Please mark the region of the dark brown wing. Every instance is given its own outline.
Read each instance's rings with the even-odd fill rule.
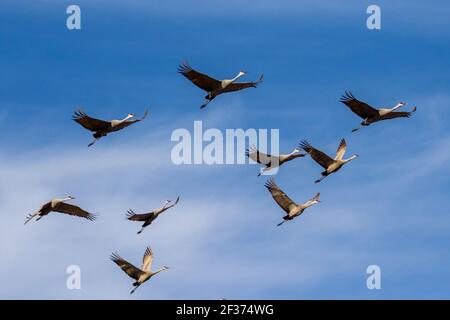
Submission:
[[[110,258],[113,262],[117,264],[127,275],[136,280],[138,280],[141,275],[144,272],[139,269],[127,261],[120,257],[117,253],[113,253]]]
[[[96,219],[96,215],[94,215],[84,210],[77,206],[65,203],[59,203],[53,211],[67,214],[71,215],[85,218],[92,221]]]
[[[144,116],[139,119],[129,120],[123,122],[118,125],[114,126],[111,130],[112,131],[118,131],[129,126],[133,124],[141,121],[145,119],[148,115],[149,113],[147,109],[144,114]]]
[[[250,148],[246,150],[246,156],[250,158],[252,160],[258,163],[265,165],[270,165],[272,161],[275,157],[272,156],[272,155],[261,152],[255,147],[254,146],[250,146]]]
[[[290,212],[292,208],[296,206],[296,203],[291,200],[277,185],[273,179],[269,179],[265,184],[266,188],[271,192],[272,196],[277,203],[286,213]]]
[[[299,146],[306,152],[319,164],[324,168],[327,169],[334,161],[333,159],[321,151],[311,146],[307,141],[303,140],[300,144]]]
[[[380,120],[384,120],[396,118],[400,117],[404,117],[409,118],[417,109],[417,107],[414,107],[413,110],[409,111],[410,112],[405,111],[399,112],[393,111],[395,112],[391,112],[385,115],[380,117]]]
[[[126,217],[128,220],[135,221],[145,221],[155,216],[155,213],[153,212],[141,214],[135,214],[133,210],[129,209],[127,212]]]
[[[84,111],[80,110],[76,111],[75,111],[72,119],[88,130],[95,132],[106,129],[110,126],[110,122],[97,119],[89,117]]]
[[[24,224],[26,224],[32,220],[32,219],[38,215],[45,215],[52,211],[51,204],[51,202],[47,202],[46,204],[42,205],[38,211],[34,213],[26,215],[26,219]]]
[[[251,82],[233,83],[229,84],[223,91],[224,92],[230,92],[237,91],[248,88],[256,88],[263,80],[263,76],[262,74],[259,80],[255,82]]]
[[[178,68],[178,72],[182,74],[194,84],[198,87],[206,91],[206,92],[210,92],[221,88],[221,82],[217,80],[199,72],[193,69],[187,62],[183,62]]]
[[[372,107],[366,103],[361,101],[360,101],[353,96],[351,92],[346,92],[341,98],[340,102],[344,103],[347,106],[356,114],[362,118],[365,119],[372,117],[376,117],[379,115],[378,110]]]

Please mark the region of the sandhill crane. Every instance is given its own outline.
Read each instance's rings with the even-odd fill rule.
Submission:
[[[126,216],[127,219],[133,221],[144,221],[144,225],[143,223],[141,230],[136,233],[139,234],[144,230],[145,226],[146,227],[152,223],[160,214],[174,206],[178,203],[180,197],[178,196],[176,200],[173,204],[169,205],[171,202],[171,200],[166,200],[166,201],[162,207],[151,212],[142,214],[137,214],[131,209],[128,210],[128,214]]]
[[[400,112],[394,111],[406,105],[405,101],[397,103],[394,107],[390,108],[375,109],[366,103],[359,100],[355,98],[351,92],[347,92],[342,96],[340,101],[350,108],[352,112],[356,114],[364,120],[359,127],[352,130],[353,133],[358,130],[364,126],[368,126],[373,123],[380,121],[385,120],[402,117],[408,118],[418,109],[415,106],[411,111],[405,112]]]
[[[272,155],[260,152],[256,147],[250,145],[250,148],[246,150],[246,155],[252,160],[265,166],[265,167],[261,168],[258,176],[265,173],[267,171],[280,166],[283,164],[296,158],[303,157],[306,155],[302,153],[301,154],[299,149],[295,149],[289,154],[283,154],[276,156],[272,156]]]
[[[93,134],[94,140],[87,146],[89,147],[93,145],[96,141],[112,132],[118,131],[125,128],[146,118],[148,114],[148,110],[146,110],[144,115],[142,118],[133,120],[128,120],[136,116],[133,114],[128,114],[124,119],[120,120],[116,120],[106,121],[93,118],[89,117],[84,111],[80,110],[74,112],[73,120],[78,123],[86,129],[95,133]]]
[[[73,196],[69,196],[61,199],[57,198],[53,199],[45,204],[41,206],[41,208],[36,212],[27,216],[24,225],[31,221],[34,217],[38,217],[36,221],[40,220],[43,216],[47,215],[51,212],[56,212],[68,214],[74,216],[85,218],[92,221],[95,220],[97,216],[86,211],[77,206],[65,203],[75,198]]]
[[[276,226],[282,225],[286,221],[291,220],[298,216],[299,216],[303,213],[305,209],[311,206],[320,202],[320,193],[317,193],[313,198],[302,204],[298,204],[291,200],[278,186],[273,179],[269,179],[265,185],[267,189],[271,192],[273,198],[277,203],[287,214],[283,217],[283,221]]]
[[[120,257],[117,253],[113,253],[110,258],[113,262],[117,264],[128,276],[137,281],[133,282],[134,289],[129,293],[131,294],[141,285],[155,275],[170,268],[166,266],[161,268],[156,271],[151,271],[151,267],[153,259],[153,253],[150,247],[147,247],[144,255],[142,264],[141,269],[137,268],[132,264]]]
[[[300,143],[300,147],[308,153],[312,158],[314,160],[326,170],[321,173],[322,177],[314,182],[317,183],[319,182],[327,176],[332,173],[336,172],[345,164],[357,158],[359,155],[354,155],[347,159],[343,159],[347,147],[345,139],[342,139],[338,147],[335,158],[333,159],[326,154],[319,150],[311,146],[308,142],[304,140]]]
[[[217,80],[199,72],[193,69],[188,63],[189,62],[185,62],[178,66],[178,72],[185,76],[188,79],[195,85],[200,88],[207,92],[207,94],[205,97],[206,101],[204,103],[201,107],[202,108],[206,107],[209,102],[219,95],[223,93],[231,92],[253,87],[257,87],[257,85],[263,81],[263,75],[261,75],[258,81],[254,82],[246,82],[236,83],[235,81],[247,73],[240,71],[234,78],[230,79],[221,80]]]

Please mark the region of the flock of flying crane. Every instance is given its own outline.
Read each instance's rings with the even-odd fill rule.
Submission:
[[[271,155],[260,152],[256,147],[250,146],[245,153],[250,159],[264,166],[258,176],[272,169],[292,160],[309,154],[313,160],[325,169],[319,179],[315,181],[317,183],[329,175],[338,171],[347,163],[359,157],[354,155],[347,159],[343,158],[347,148],[346,141],[342,138],[334,158],[310,145],[307,141],[300,142],[299,147],[289,154]],[[256,82],[235,82],[246,74],[242,70],[233,79],[217,80],[207,75],[194,70],[186,61],[178,67],[178,72],[184,76],[198,87],[207,92],[202,108],[206,107],[211,101],[221,94],[259,86],[257,85],[263,81],[263,74]],[[416,110],[416,106],[410,111],[395,111],[407,103],[401,102],[391,108],[377,109],[355,98],[351,92],[346,92],[339,101],[344,104],[354,113],[364,120],[359,127],[352,130],[353,133],[364,126],[368,126],[376,122],[402,117],[409,118]],[[88,147],[109,134],[123,129],[146,118],[148,114],[148,109],[141,118],[132,120],[136,115],[128,114],[124,119],[107,121],[93,118],[80,110],[74,113],[73,120],[89,131],[93,132],[93,140]],[[156,274],[169,268],[165,266],[155,271],[151,271],[153,256],[151,248],[147,246],[141,268],[136,267],[115,253],[111,254],[111,260],[115,263],[130,277],[135,280],[131,294],[141,285]],[[317,193],[314,197],[302,204],[297,204],[286,195],[277,185],[273,179],[269,179],[265,185],[278,205],[287,213],[277,227],[285,222],[299,216],[309,207],[320,202],[320,193]],[[38,211],[27,216],[25,224],[29,222],[36,217],[36,221],[52,212],[57,212],[80,217],[95,221],[96,216],[75,205],[66,202],[75,199],[72,195],[61,199],[55,198],[40,207]],[[180,196],[175,201],[167,200],[162,207],[148,213],[136,214],[131,208],[125,216],[130,221],[144,222],[141,228],[137,233],[139,234],[161,214],[179,203]],[[304,150],[306,154],[300,152]]]

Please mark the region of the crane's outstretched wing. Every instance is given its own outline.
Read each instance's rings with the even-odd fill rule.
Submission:
[[[311,146],[307,141],[303,140],[300,144],[299,146],[306,152],[319,164],[324,168],[327,169],[334,161],[333,159],[321,151]]]
[[[150,271],[153,259],[153,253],[150,247],[151,246],[148,246],[143,257],[142,268],[143,271]]]
[[[149,112],[147,109],[142,117],[138,119],[130,120],[125,121],[114,127],[113,127],[111,131],[117,131],[127,127],[135,123],[139,122],[143,120],[148,116]]]
[[[108,128],[110,124],[110,122],[102,120],[89,117],[84,111],[80,110],[74,112],[74,114],[72,118],[74,121],[78,123],[86,129],[94,132]]]
[[[254,82],[240,82],[234,83],[234,82],[228,85],[223,91],[224,92],[230,92],[237,91],[248,88],[256,88],[263,80],[263,75],[261,75],[258,81]]]
[[[396,118],[400,117],[404,117],[409,118],[417,109],[417,107],[414,107],[411,111],[407,111],[395,112],[397,111],[392,112],[380,117],[380,120],[384,120]]]
[[[143,271],[139,269],[127,261],[120,257],[117,253],[113,253],[110,258],[113,262],[117,264],[128,276],[136,280],[138,280],[141,275],[142,275]]]
[[[272,161],[276,160],[277,157],[261,152],[255,147],[253,145],[248,149],[246,151],[246,156],[250,158],[252,160],[258,163],[268,166],[272,163]]]
[[[342,160],[344,155],[346,151],[347,146],[346,143],[345,139],[342,139],[340,142],[340,143],[337,150],[335,160]]]
[[[372,107],[371,106],[364,102],[360,101],[353,96],[351,92],[346,92],[341,98],[340,102],[344,103],[347,106],[356,114],[362,118],[365,119],[372,117],[375,117],[379,115],[378,110]]]
[[[208,92],[221,88],[221,82],[217,80],[199,72],[195,70],[189,65],[187,61],[179,65],[178,72],[180,73],[188,79],[195,85],[200,88]]]
[[[287,213],[289,213],[296,204],[296,203],[291,200],[277,185],[273,179],[269,179],[265,184],[265,187],[271,192],[272,196],[279,206]]]
[[[77,206],[66,203],[59,203],[53,211],[67,214],[80,217],[85,218],[92,221],[96,219],[97,216],[86,211]]]
[[[155,216],[155,213],[153,212],[141,214],[135,214],[133,210],[129,209],[127,212],[126,217],[128,220],[135,221],[146,221]]]

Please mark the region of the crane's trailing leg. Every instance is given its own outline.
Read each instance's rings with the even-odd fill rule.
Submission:
[[[26,221],[25,221],[24,225],[31,221],[33,218],[39,214],[39,212],[37,212],[33,214],[30,214],[26,217]],[[36,221],[40,219],[42,217],[38,217],[38,219]]]
[[[257,175],[258,177],[265,174],[265,172],[270,170],[272,168],[270,167],[263,167],[265,168],[260,168],[260,173]]]
[[[277,227],[280,226],[285,222],[287,221],[285,220],[284,220],[278,224],[277,223]]]
[[[352,132],[355,132],[362,128],[363,126],[367,126],[369,125],[368,120],[369,119],[366,119],[359,125],[360,126],[352,130]]]
[[[202,109],[208,105],[211,100],[207,99],[206,99],[204,103],[200,108],[201,109]]]
[[[132,283],[134,284],[132,285],[136,287],[130,292],[130,295],[134,293],[134,292],[140,285],[136,283]]]
[[[96,143],[97,142],[99,138],[95,138],[88,146],[89,147]]]
[[[266,170],[266,168],[260,168],[260,171],[257,175],[258,177],[262,175]]]
[[[322,173],[322,177],[316,180],[315,183],[318,183],[322,181],[327,175],[326,175]]]

